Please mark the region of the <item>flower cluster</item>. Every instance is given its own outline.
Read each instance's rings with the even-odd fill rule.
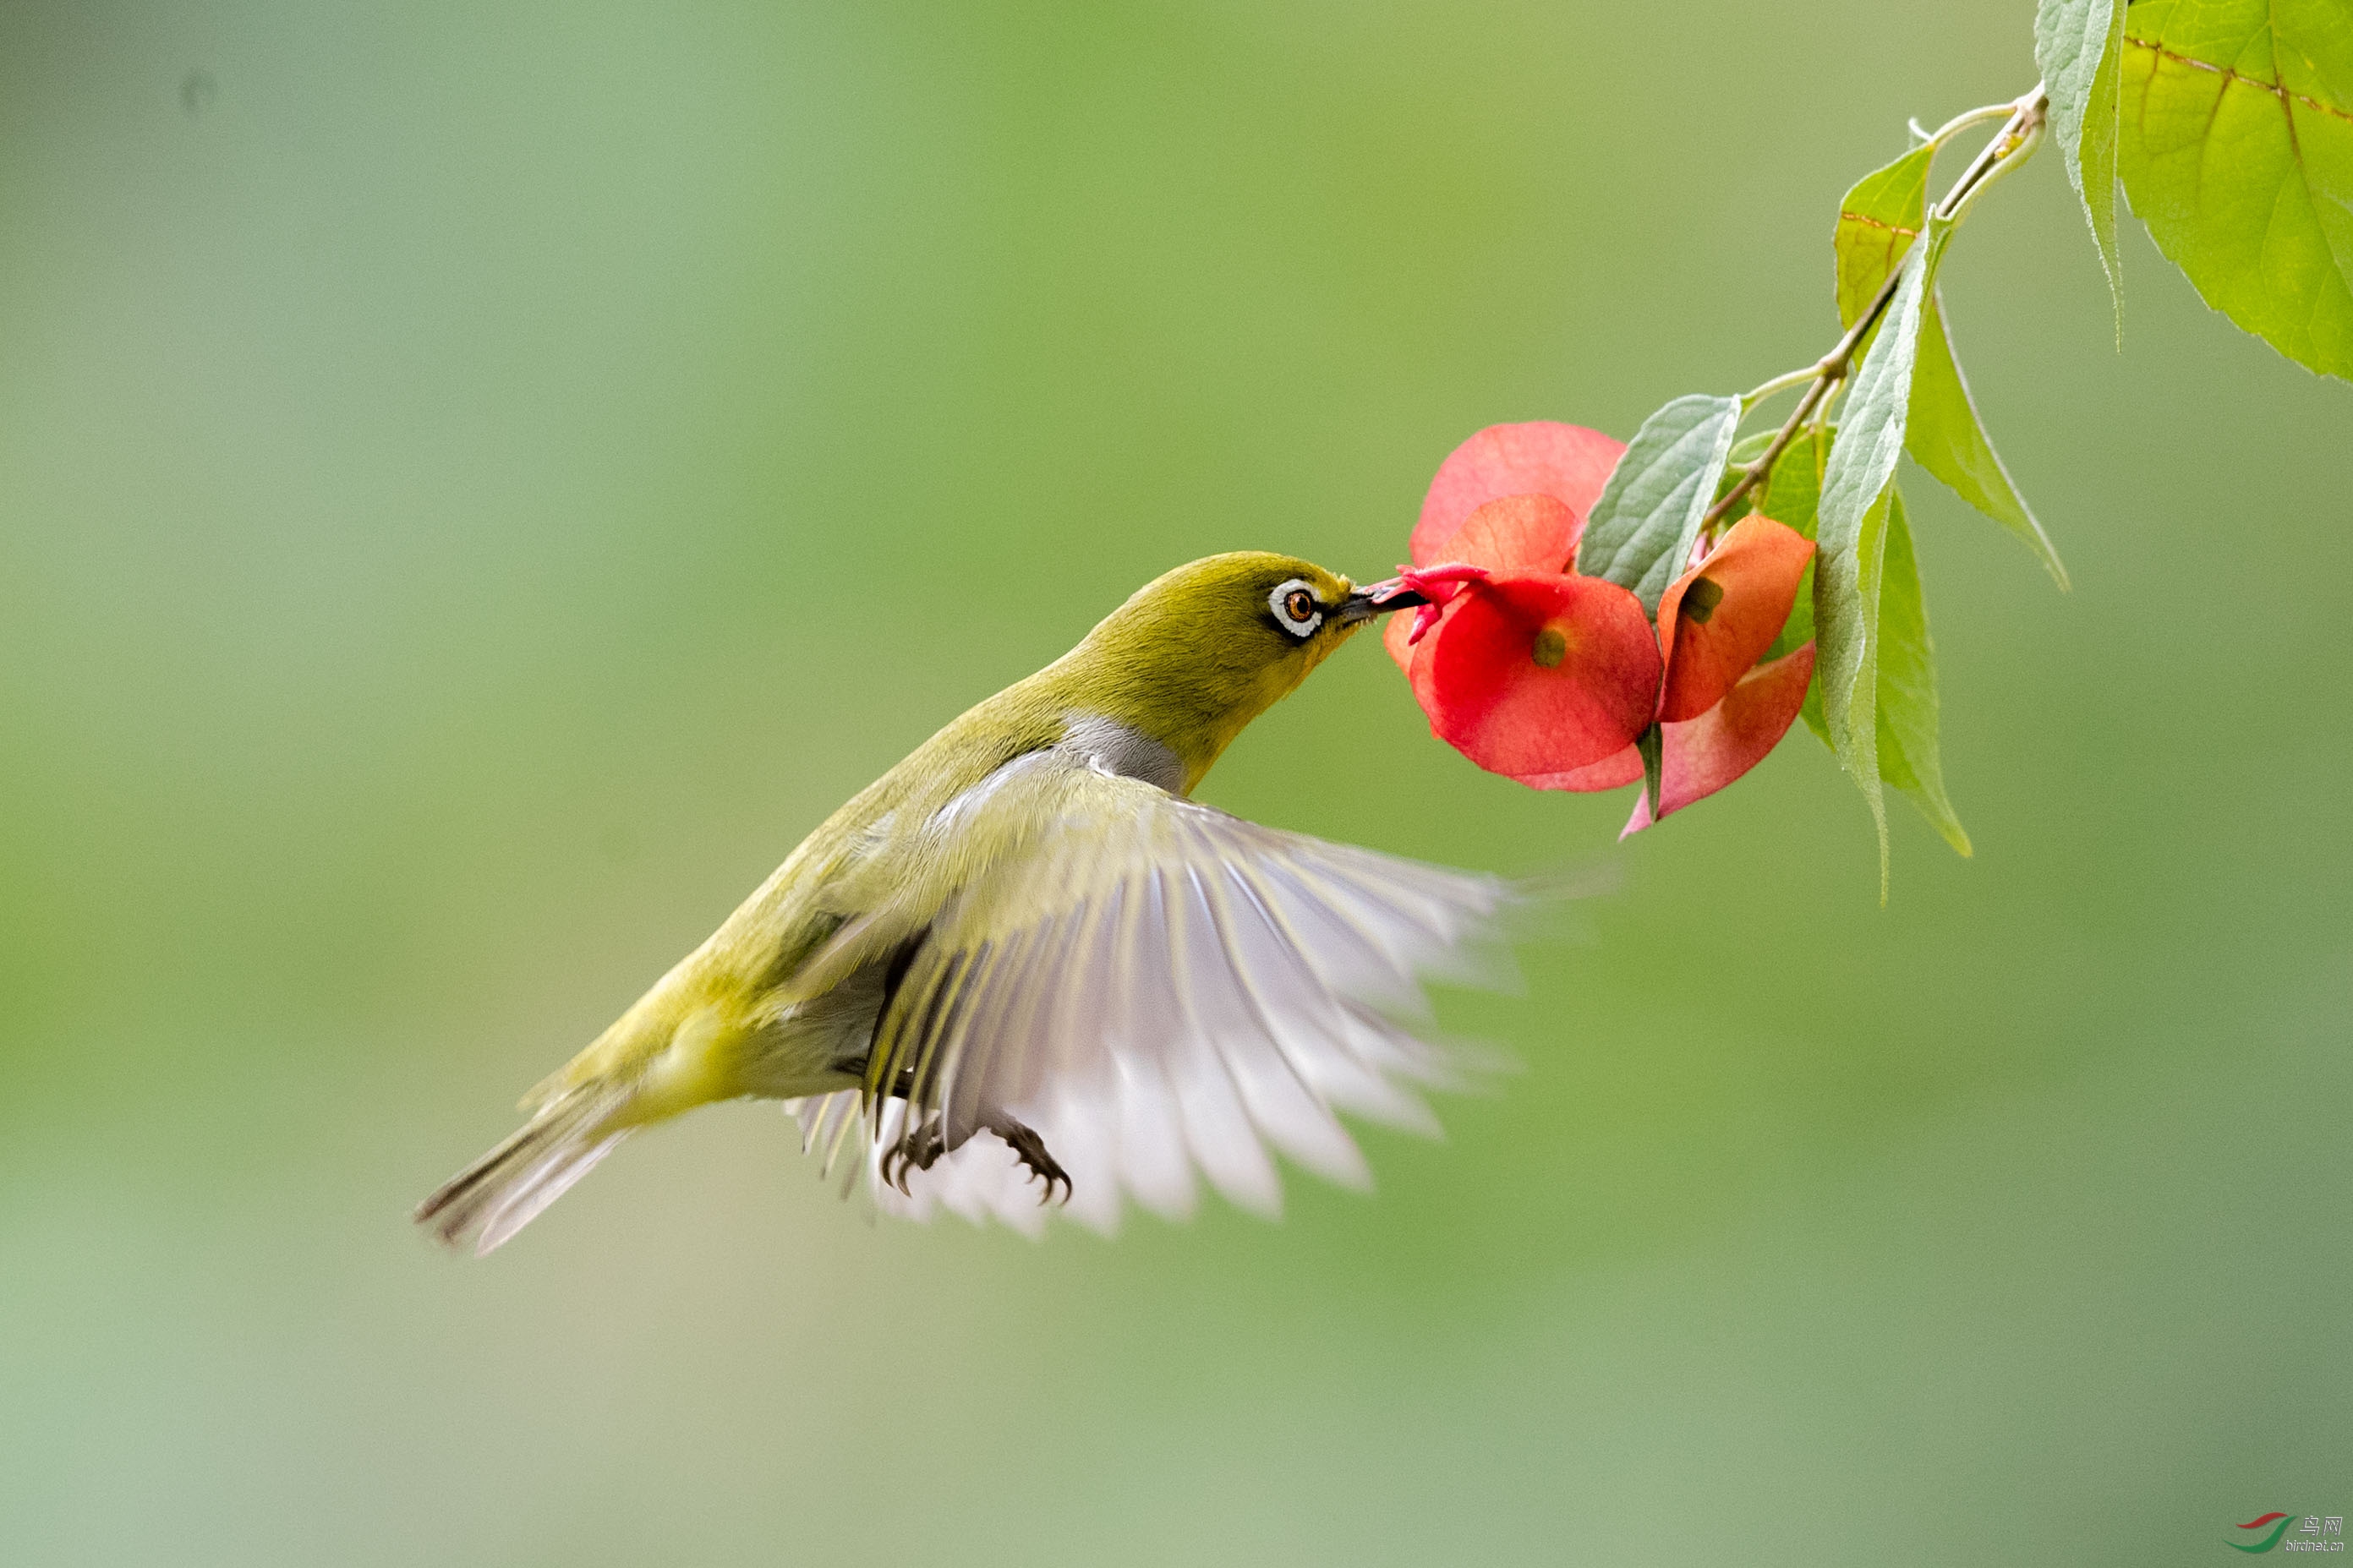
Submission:
[[[1662,755],[1658,806],[1662,817],[1735,782],[1778,742],[1799,711],[1814,667],[1812,643],[1762,663],[1788,620],[1813,543],[1782,523],[1754,514],[1694,547],[1693,562],[1659,598],[1655,625],[1634,593],[1609,580],[1577,574],[1574,565],[1583,524],[1624,447],[1604,434],[1561,423],[1494,426],[1464,441],[1442,464],[1427,495],[1399,582],[1428,602],[1414,617],[1392,616],[1384,642],[1408,676],[1435,733],[1482,767],[1539,788],[1598,792],[1642,780],[1641,738],[1656,724]],[[1639,798],[1627,834],[1651,825],[1650,800]]]

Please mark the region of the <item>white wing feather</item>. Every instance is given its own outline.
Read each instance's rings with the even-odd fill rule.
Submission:
[[[1172,1219],[1192,1212],[1196,1170],[1236,1205],[1271,1216],[1282,1203],[1272,1150],[1337,1184],[1364,1188],[1370,1173],[1335,1111],[1434,1133],[1437,1124],[1415,1090],[1455,1081],[1448,1054],[1420,1038],[1426,978],[1493,984],[1509,976],[1495,922],[1512,896],[1503,882],[1263,827],[1055,752],[1018,759],[944,811],[968,831],[984,816],[1053,824],[975,880],[943,910],[877,1028],[878,1047],[915,1068],[922,1109],[940,1114],[951,1150],[900,1193],[880,1179],[880,1157],[910,1126],[905,1099],[882,1100],[879,1122],[859,1117],[856,1090],[793,1102],[809,1144],[837,1147],[856,1123],[871,1187],[883,1210],[920,1220],[941,1209],[1040,1234],[1039,1187],[998,1138],[976,1133],[991,1117],[1010,1117],[1035,1131],[1072,1179],[1067,1213],[1105,1234],[1117,1229],[1124,1198]]]

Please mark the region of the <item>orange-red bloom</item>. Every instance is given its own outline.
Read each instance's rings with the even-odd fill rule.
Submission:
[[[1409,545],[1414,567],[1461,561],[1496,570],[1570,571],[1585,519],[1624,447],[1622,444],[1598,431],[1553,421],[1490,426],[1463,442],[1444,460],[1430,489]],[[1384,631],[1384,644],[1399,666],[1410,672],[1412,619],[1394,616]]]
[[[1638,599],[1624,588],[1600,579],[1550,572],[1505,572],[1469,582],[1442,616],[1439,632],[1418,648],[1411,672],[1415,690],[1438,735],[1487,770],[1519,777],[1598,763],[1631,745],[1651,721],[1662,670],[1660,653]]]
[[[1654,722],[1662,728],[1661,816],[1733,783],[1776,745],[1797,716],[1812,673],[1812,644],[1760,666],[1787,620],[1813,544],[1791,530],[1761,515],[1742,519],[1661,596],[1655,633],[1638,599],[1622,586],[1574,573],[1577,535],[1622,447],[1597,431],[1542,422],[1490,427],[1456,448],[1435,478],[1409,545],[1415,562],[1403,579],[1432,602],[1414,618],[1393,617],[1384,641],[1408,674],[1435,732],[1481,765],[1539,788],[1592,791],[1623,786],[1643,777],[1638,738]],[[1638,799],[1630,834],[1651,823],[1648,800]]]
[[[1488,501],[1512,495],[1547,495],[1564,503],[1576,517],[1566,548],[1575,551],[1575,531],[1603,489],[1625,446],[1599,431],[1550,421],[1488,426],[1461,444],[1443,461],[1429,489],[1409,544],[1417,566],[1452,558],[1447,541],[1464,520]]]
[[[1783,657],[1747,670],[1719,702],[1690,721],[1662,724],[1663,764],[1660,793],[1660,815],[1668,815],[1735,782],[1773,749],[1790,727],[1802,705],[1814,666],[1814,644],[1810,642]],[[1633,814],[1620,837],[1651,825],[1647,799],[1638,794]],[[1639,781],[1641,764],[1636,753],[1628,783]]]

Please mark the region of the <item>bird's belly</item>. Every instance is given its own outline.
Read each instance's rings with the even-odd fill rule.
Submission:
[[[733,1072],[735,1094],[765,1098],[791,1099],[859,1086],[882,1001],[882,971],[878,964],[855,971],[829,992],[786,1008],[747,1034],[741,1045]]]

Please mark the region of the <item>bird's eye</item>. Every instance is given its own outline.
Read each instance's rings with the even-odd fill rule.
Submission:
[[[1323,608],[1312,587],[1302,580],[1292,579],[1277,586],[1270,595],[1269,605],[1278,623],[1286,632],[1303,640],[1314,633],[1323,621]]]

